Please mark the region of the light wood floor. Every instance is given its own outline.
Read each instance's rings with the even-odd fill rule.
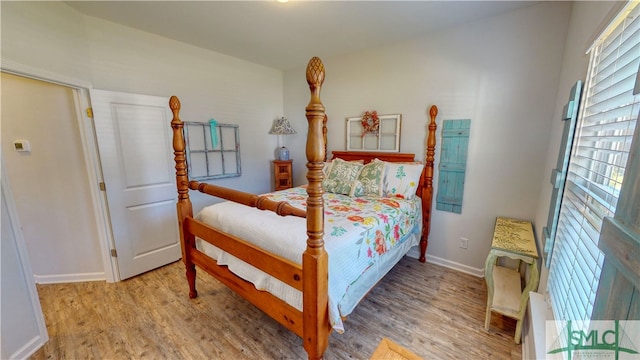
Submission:
[[[188,299],[188,290],[182,263],[178,262],[119,283],[92,282],[48,285],[37,285],[50,339],[48,343],[34,355],[33,359],[304,359],[306,355],[300,339],[204,272],[199,270],[197,281],[199,298]],[[513,342],[515,321],[493,314],[490,332],[483,329],[486,300],[485,280],[431,264],[422,264],[411,258],[404,258],[367,296],[346,321],[344,334],[332,334],[325,357],[329,359],[368,359],[384,336],[427,359],[521,359],[521,347]]]

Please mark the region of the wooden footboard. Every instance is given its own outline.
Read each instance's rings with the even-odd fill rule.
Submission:
[[[195,283],[196,265],[242,296],[261,310],[298,335],[303,337],[303,317],[301,312],[268,292],[257,290],[254,285],[236,276],[225,266],[219,266],[216,261],[203,253],[196,248],[195,239],[197,237],[246,262],[266,273],[277,278],[296,289],[302,291],[303,270],[301,266],[279,256],[270,253],[230,234],[223,232],[193,218],[192,207],[189,197],[189,189],[261,209],[272,211],[282,216],[291,216],[306,217],[306,212],[291,206],[285,202],[275,202],[265,197],[195,181],[189,182],[186,171],[185,146],[182,130],[183,124],[179,117],[180,103],[177,97],[171,96],[170,107],[173,113],[172,127],[174,132],[173,142],[176,165],[176,178],[179,197],[177,207],[181,239],[183,259],[190,290],[189,297],[196,298],[197,292]]]
[[[311,93],[311,99],[306,109],[306,115],[309,125],[306,153],[308,161],[307,212],[295,208],[284,202],[275,202],[264,197],[208,184],[202,184],[188,179],[185,143],[183,132],[184,124],[179,117],[180,101],[173,95],[169,101],[172,112],[173,143],[176,166],[176,182],[178,193],[177,209],[183,256],[190,290],[188,295],[193,298],[197,297],[196,282],[196,265],[223,283],[302,338],[310,359],[321,359],[327,346],[330,329],[328,317],[328,258],[324,246],[324,212],[322,181],[326,147],[324,124],[326,117],[320,98],[321,87],[324,80],[324,67],[319,58],[312,58],[307,68],[307,80]],[[307,218],[307,247],[302,257],[302,266],[268,252],[245,241],[194,219],[189,193],[190,189],[264,210],[269,210],[283,216],[295,216]],[[268,292],[258,290],[250,283],[240,278],[197,249],[195,242],[196,236],[303,292],[303,312],[299,311]]]

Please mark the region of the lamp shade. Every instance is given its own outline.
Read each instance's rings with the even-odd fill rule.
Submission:
[[[287,119],[283,117],[282,117],[278,119],[275,119],[271,128],[269,132],[269,134],[281,135],[285,135],[296,134],[297,132],[293,129],[291,125]]]

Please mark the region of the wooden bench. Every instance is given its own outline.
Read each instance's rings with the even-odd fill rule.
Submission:
[[[536,291],[539,280],[539,274],[537,265],[538,253],[536,247],[532,224],[527,221],[502,217],[498,217],[496,221],[491,249],[485,263],[485,280],[487,285],[488,295],[485,324],[485,329],[489,330],[492,311],[517,320],[516,329],[514,337],[516,344],[520,343],[522,328],[522,323],[530,291]],[[497,260],[501,257],[506,257],[518,261],[518,267],[512,268],[500,265]],[[528,268],[528,280],[522,289],[521,266],[524,262]]]

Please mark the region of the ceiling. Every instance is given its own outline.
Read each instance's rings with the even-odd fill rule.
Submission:
[[[530,1],[300,1],[292,0],[287,3],[272,1],[67,1],[68,5],[85,14],[235,57],[281,70],[303,66],[311,56],[318,56],[327,58],[417,37],[441,29],[511,11],[535,3]]]

